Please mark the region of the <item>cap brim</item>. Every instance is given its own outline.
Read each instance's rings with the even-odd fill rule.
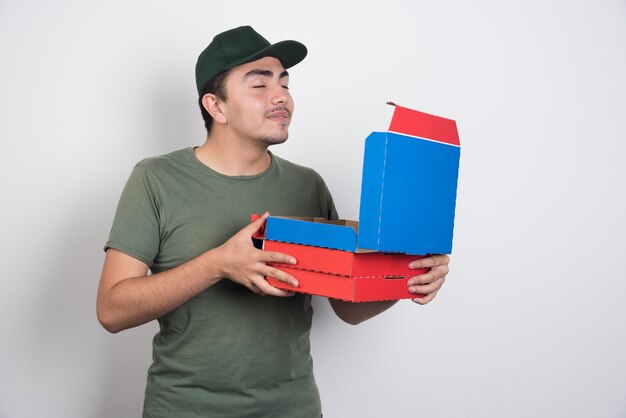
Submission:
[[[246,58],[236,65],[239,65],[257,60],[269,56],[279,59],[284,68],[287,69],[294,66],[303,60],[307,54],[307,48],[302,43],[291,40],[285,40],[287,41],[282,41],[269,46]]]

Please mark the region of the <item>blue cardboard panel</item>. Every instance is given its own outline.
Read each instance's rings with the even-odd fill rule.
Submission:
[[[357,235],[355,231],[352,227],[292,219],[273,217],[270,216],[266,222],[266,231],[265,235],[266,239],[284,242],[314,246],[349,251],[356,251]]]
[[[377,249],[378,245],[382,196],[386,149],[388,137],[386,132],[373,132],[365,139],[365,149],[362,175],[359,226],[359,233],[358,244],[360,248]]]
[[[377,136],[369,149],[366,141],[366,156],[364,160],[361,209],[358,247],[389,252],[402,252],[410,254],[451,253],[458,168],[460,153],[459,147],[392,133],[386,133],[385,147],[381,147],[382,140]],[[364,201],[364,197],[375,200],[375,188],[380,192],[379,207]],[[381,159],[383,168],[381,174]],[[374,173],[372,178],[370,170]]]

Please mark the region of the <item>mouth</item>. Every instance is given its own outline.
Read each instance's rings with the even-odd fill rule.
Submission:
[[[267,114],[267,118],[278,122],[284,122],[289,120],[290,116],[290,112],[286,110],[276,110],[272,111]]]

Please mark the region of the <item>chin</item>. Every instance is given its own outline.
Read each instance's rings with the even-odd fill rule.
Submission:
[[[287,141],[289,135],[285,133],[284,135],[274,136],[262,136],[257,138],[257,141],[261,143],[269,146],[270,145],[274,145],[281,144]]]

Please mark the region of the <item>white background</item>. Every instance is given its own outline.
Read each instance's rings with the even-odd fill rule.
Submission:
[[[626,417],[626,275],[624,267],[626,148],[626,5],[624,1],[418,1],[350,2],[68,1],[0,0],[0,190],[1,194],[0,365],[0,417],[139,417],[155,323],[111,336],[100,327],[95,317],[95,297],[105,243],[119,195],[135,161],[204,142],[204,129],[196,102],[194,71],[196,57],[217,32],[249,23],[272,42],[292,38],[307,44],[310,53],[304,62],[291,70],[291,88],[297,108],[288,143],[272,150],[279,155],[316,169],[325,177],[343,217],[357,219],[363,140],[370,131],[387,129],[389,101],[458,120],[462,149],[454,249],[448,282],[435,301],[424,308],[405,300],[385,314],[354,328],[335,319],[324,299],[317,299],[312,341],[316,372],[326,417]]]

